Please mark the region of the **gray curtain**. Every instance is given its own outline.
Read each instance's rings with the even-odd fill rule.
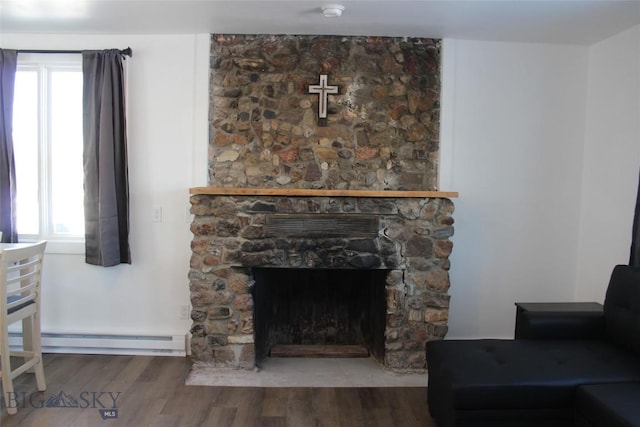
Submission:
[[[638,191],[636,201],[632,231],[632,238],[629,265],[633,267],[640,267],[640,181],[638,187]]]
[[[13,129],[13,104],[15,79],[17,64],[17,50],[0,49],[0,231],[2,231],[2,242],[18,242],[16,223],[16,207],[15,203],[16,193],[16,180],[12,133]]]
[[[129,200],[125,112],[123,55],[120,50],[113,49],[101,51],[82,51],[83,78],[84,186],[86,263],[96,265],[111,266],[123,263],[131,263],[130,249],[128,240],[129,228]]]

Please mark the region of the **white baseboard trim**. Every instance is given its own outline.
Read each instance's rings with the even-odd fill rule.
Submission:
[[[42,353],[69,353],[92,354],[129,355],[147,355],[186,356],[187,340],[186,335],[134,335],[100,334],[66,333],[42,332],[41,337]],[[9,345],[12,350],[22,348],[22,334],[18,332],[9,332]]]

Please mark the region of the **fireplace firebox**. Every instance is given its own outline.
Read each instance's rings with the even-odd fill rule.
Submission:
[[[384,333],[386,318],[385,282],[388,270],[372,269],[304,269],[257,268],[251,270],[255,283],[253,290],[255,345],[257,362],[271,355],[271,348],[280,347],[279,355],[305,355],[304,350],[318,346],[311,354],[327,357],[349,357],[369,355],[383,363],[384,357]],[[329,349],[326,353],[321,352],[325,347]],[[303,348],[298,354],[294,349]],[[356,352],[354,348],[363,350]]]

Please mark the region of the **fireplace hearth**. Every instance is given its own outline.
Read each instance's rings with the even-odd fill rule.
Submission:
[[[428,341],[443,338],[447,330],[449,299],[448,257],[453,246],[448,237],[453,236],[453,204],[447,197],[424,197],[408,191],[405,197],[361,197],[313,195],[258,194],[244,195],[206,189],[192,189],[193,234],[191,267],[189,275],[192,307],[192,356],[195,362],[212,366],[252,369],[265,359],[275,345],[338,345],[361,346],[385,367],[400,371],[420,371],[426,369],[425,346]]]

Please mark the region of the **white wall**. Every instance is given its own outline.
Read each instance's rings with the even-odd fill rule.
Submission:
[[[191,234],[184,214],[189,205],[189,187],[206,185],[209,35],[155,35],[83,36],[2,34],[2,47],[24,49],[95,49],[132,47],[134,57],[127,59],[128,87],[128,130],[130,205],[130,237],[132,264],[106,268],[85,265],[83,255],[48,254],[45,262],[43,298],[43,331],[86,333],[184,335],[190,328],[191,320],[180,320],[180,306],[189,304],[188,278]],[[162,222],[152,222],[153,206],[162,206]]]
[[[445,40],[443,74],[443,149],[441,189],[460,191],[456,200],[454,248],[451,260],[451,305],[449,338],[484,337],[509,337],[513,335],[515,301],[600,299],[602,276],[608,275],[612,263],[628,260],[628,236],[637,181],[639,150],[639,28],[591,47]],[[104,269],[86,265],[80,255],[52,255],[47,258],[44,321],[44,330],[126,334],[185,334],[191,322],[178,319],[179,307],[188,303],[189,226],[184,219],[184,210],[188,205],[188,187],[206,185],[208,74],[208,35],[140,36],[46,36],[2,34],[2,47],[52,49],[132,47],[134,54],[129,66],[129,125],[132,264]],[[163,206],[163,223],[151,223],[152,206]]]
[[[587,47],[449,40],[445,40],[443,74],[443,145],[450,145],[443,153],[443,190],[456,190],[461,195],[456,199],[454,248],[451,258],[451,305],[448,338],[513,337],[515,301],[552,301],[573,299],[574,291],[582,167],[587,75]]]
[[[617,264],[625,264],[629,262],[633,216],[640,169],[640,25],[592,46],[589,50],[589,68],[586,135],[585,141],[583,182],[577,276],[576,299],[585,300],[603,301],[612,267]]]

